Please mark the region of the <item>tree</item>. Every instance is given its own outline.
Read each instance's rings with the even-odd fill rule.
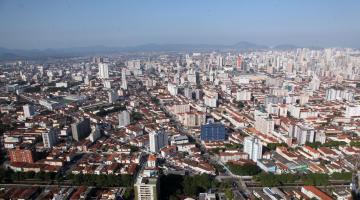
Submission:
[[[300,176],[296,174],[283,174],[275,175],[277,174],[267,173],[263,172],[254,177],[255,180],[261,183],[262,186],[268,187],[272,187],[277,186],[284,185],[288,183],[293,183],[299,180],[300,180]]]
[[[208,190],[213,187],[217,187],[219,185],[217,181],[215,181],[214,177],[210,175],[204,174],[191,176],[187,176],[175,175],[172,174],[168,175],[162,175],[160,178],[160,186],[161,188],[160,199],[168,199],[172,198],[177,200],[179,195],[185,195],[195,197],[198,193],[207,191]]]
[[[130,188],[127,188],[123,196],[123,199],[126,200],[130,200],[134,199],[134,191],[133,187],[128,187]]]
[[[245,107],[245,103],[242,101],[238,101],[237,104],[237,106],[240,110],[244,108]]]
[[[225,195],[227,200],[233,200],[234,198],[233,192],[232,192],[231,188],[226,188],[225,191]]]
[[[227,148],[231,148],[238,149],[243,148],[243,145],[241,144],[225,144],[226,149]]]
[[[340,180],[351,181],[352,179],[352,173],[350,172],[333,172],[335,173],[331,174],[331,179],[336,180]]]
[[[315,149],[319,149],[317,148],[321,147],[321,143],[319,142],[309,143],[311,142],[306,142],[306,144],[304,145],[311,147]]]
[[[350,146],[355,147],[360,147],[360,142],[358,141],[351,141],[350,144]]]
[[[151,97],[151,100],[154,104],[159,105],[160,105],[160,100],[159,99],[155,97]]]
[[[347,143],[343,141],[331,141],[327,142],[323,144],[322,145],[322,146],[332,148],[332,147],[336,147],[336,148],[340,146],[344,146],[348,144]]]
[[[141,113],[134,111],[132,113],[131,111],[130,117],[130,121],[133,123],[135,123],[143,119],[143,115]]]
[[[249,163],[247,163],[243,165],[239,165],[231,163],[229,163],[227,164],[231,172],[237,175],[244,176],[250,176],[258,174],[261,172],[261,169],[256,165]]]
[[[305,185],[325,186],[328,185],[329,180],[329,176],[327,174],[311,173],[310,174],[306,174],[306,175],[302,177],[302,181],[303,180]]]
[[[279,146],[287,147],[289,146],[285,143],[268,143],[267,146],[268,149],[273,150],[277,150],[275,149]]]
[[[184,181],[184,177],[180,175],[168,174],[170,175],[164,175],[160,176],[160,186],[161,188],[160,199],[169,199],[170,197],[171,196],[177,192],[179,189],[181,194],[184,187],[182,183]]]
[[[131,153],[139,151],[139,147],[131,145],[130,148]]]

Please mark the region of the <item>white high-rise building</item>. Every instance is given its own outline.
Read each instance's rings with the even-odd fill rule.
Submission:
[[[217,65],[220,67],[224,66],[224,61],[223,57],[219,55],[217,58]]]
[[[319,90],[321,82],[317,76],[315,75],[309,84],[309,88],[313,91],[315,91]]]
[[[345,112],[345,116],[346,118],[350,118],[356,116],[360,116],[360,105],[347,105],[346,108]]]
[[[28,104],[27,104],[23,106],[24,117],[27,118],[34,116],[35,113],[34,108],[32,105]]]
[[[138,200],[157,200],[158,198],[159,191],[158,180],[159,180],[158,177],[144,177],[140,176],[139,178],[138,176],[136,183],[134,184],[135,192],[135,199]]]
[[[124,127],[130,124],[130,115],[128,111],[126,110],[122,111],[119,115],[119,127]]]
[[[259,110],[255,110],[254,114],[255,124],[255,129],[259,131],[264,134],[272,134],[273,130],[274,132],[274,127],[275,123],[273,119],[269,117],[269,114],[265,112]]]
[[[260,140],[254,137],[250,136],[244,138],[244,152],[248,154],[249,155],[249,159],[253,160],[255,162],[259,159],[263,158],[262,157],[262,144]]]
[[[109,78],[109,68],[107,63],[100,63],[98,64],[99,70],[99,78],[105,79]]]
[[[47,131],[43,133],[42,134],[43,143],[45,148],[52,148],[57,142],[57,135],[58,135],[56,131],[57,130],[52,128]]]
[[[352,91],[346,90],[340,88],[332,87],[333,88],[328,88],[326,91],[326,100],[329,101],[340,101],[345,100],[351,102],[354,100],[354,93]]]
[[[205,105],[210,107],[212,108],[216,108],[217,106],[217,98],[213,96],[211,96],[205,95],[204,99],[204,103]]]
[[[104,87],[110,89],[112,88],[112,85],[110,80],[105,79],[103,82]]]
[[[176,96],[178,93],[178,88],[175,84],[169,83],[168,82],[167,89],[171,95]]]
[[[315,140],[315,129],[311,126],[307,124],[297,124],[295,128],[295,136],[297,139],[297,144],[302,145],[306,144],[306,142],[308,142],[313,143]]]
[[[92,128],[92,131],[89,136],[89,140],[92,142],[94,142],[101,137],[101,131],[99,127],[100,126],[95,126],[97,127]]]
[[[139,60],[130,60],[128,61],[127,62],[127,67],[131,69],[141,69],[141,61]]]
[[[242,91],[237,91],[236,96],[236,100],[239,101],[250,101],[251,99],[251,95],[252,93],[248,90],[240,90]]]
[[[149,135],[150,151],[155,153],[159,152],[160,149],[168,145],[168,137],[167,132],[166,134],[164,130],[156,132],[155,131],[150,133]]]
[[[126,76],[126,70],[124,67],[122,70],[122,81],[121,88],[125,90],[129,89],[128,88]]]
[[[86,75],[84,79],[84,83],[85,85],[89,85],[90,83],[90,76],[88,75]]]

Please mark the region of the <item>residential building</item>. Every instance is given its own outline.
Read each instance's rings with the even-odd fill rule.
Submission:
[[[122,74],[122,77],[121,82],[122,80],[121,87],[122,89],[127,90],[128,88],[128,86],[126,76],[126,68],[123,68],[122,71],[121,76]]]
[[[160,149],[168,145],[168,137],[167,133],[163,130],[160,131],[154,132],[149,133],[149,137],[150,151],[156,153],[158,153]]]
[[[244,152],[248,154],[249,155],[249,159],[254,160],[252,161],[257,162],[257,160],[262,158],[262,144],[260,140],[254,137],[250,136],[244,138]]]
[[[297,140],[297,144],[302,145],[306,144],[306,142],[310,142],[310,143],[314,142],[315,138],[315,131],[313,127],[307,124],[300,124],[300,123],[296,125],[295,130],[295,137]]]
[[[55,128],[51,128],[45,132],[42,133],[42,135],[43,143],[45,148],[52,148],[57,142],[57,136],[58,138],[57,130]]]
[[[91,132],[90,121],[88,118],[84,118],[75,123],[71,124],[72,130],[72,135],[74,140],[79,141],[87,137],[90,133]]]
[[[135,195],[135,200],[158,200],[159,194],[159,188],[158,177],[139,177],[134,185]]]
[[[226,130],[224,125],[220,123],[210,123],[201,126],[201,134],[200,136],[201,140],[206,141],[224,141],[226,138]]]
[[[119,115],[119,127],[124,127],[130,124],[130,113],[126,110],[122,111],[121,111]]]
[[[107,63],[100,63],[98,64],[99,72],[99,78],[104,79],[108,79],[109,77],[109,68]]]
[[[30,117],[34,116],[35,112],[35,110],[33,106],[34,105],[27,104],[23,106],[24,117],[26,118],[30,118]]]
[[[305,194],[307,197],[312,198],[318,199],[321,200],[333,200],[333,198],[332,198],[328,195],[314,186],[304,186],[301,188],[301,192]]]

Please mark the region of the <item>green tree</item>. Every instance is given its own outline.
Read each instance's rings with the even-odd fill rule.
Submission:
[[[131,112],[130,117],[130,119],[131,123],[135,123],[143,119],[143,115],[141,113],[135,111]]]
[[[350,146],[355,147],[360,147],[360,141],[351,141],[350,144]]]
[[[289,146],[285,143],[268,143],[267,146],[268,149],[273,150],[277,150],[275,149],[279,146],[287,147]]]
[[[224,194],[225,192],[225,196],[227,200],[233,200],[234,198],[233,192],[232,192],[231,188],[226,188]]]
[[[302,177],[302,179],[305,185],[325,186],[328,185],[329,180],[329,176],[327,174],[311,173],[310,174],[306,174],[306,175]]]
[[[333,172],[335,173],[331,174],[331,179],[335,180],[339,180],[350,181],[352,180],[352,173],[350,172]]]
[[[258,174],[262,171],[261,170],[257,165],[249,163],[247,163],[243,165],[239,165],[231,163],[229,163],[227,164],[231,172],[237,175],[244,176],[250,175],[248,176],[250,176]]]

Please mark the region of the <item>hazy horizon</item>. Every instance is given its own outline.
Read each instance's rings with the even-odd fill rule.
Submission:
[[[335,1],[336,0],[302,1],[284,1],[280,0],[260,1],[228,1],[224,2],[214,1],[166,1],[162,0],[148,1],[50,1],[14,1],[0,0],[0,47],[11,49],[51,49],[97,46],[118,47],[136,46],[146,44],[214,44],[229,45],[244,41],[261,45],[273,46],[285,44],[300,46],[343,47],[360,47],[360,28],[357,24],[360,17],[360,2],[355,0]]]

